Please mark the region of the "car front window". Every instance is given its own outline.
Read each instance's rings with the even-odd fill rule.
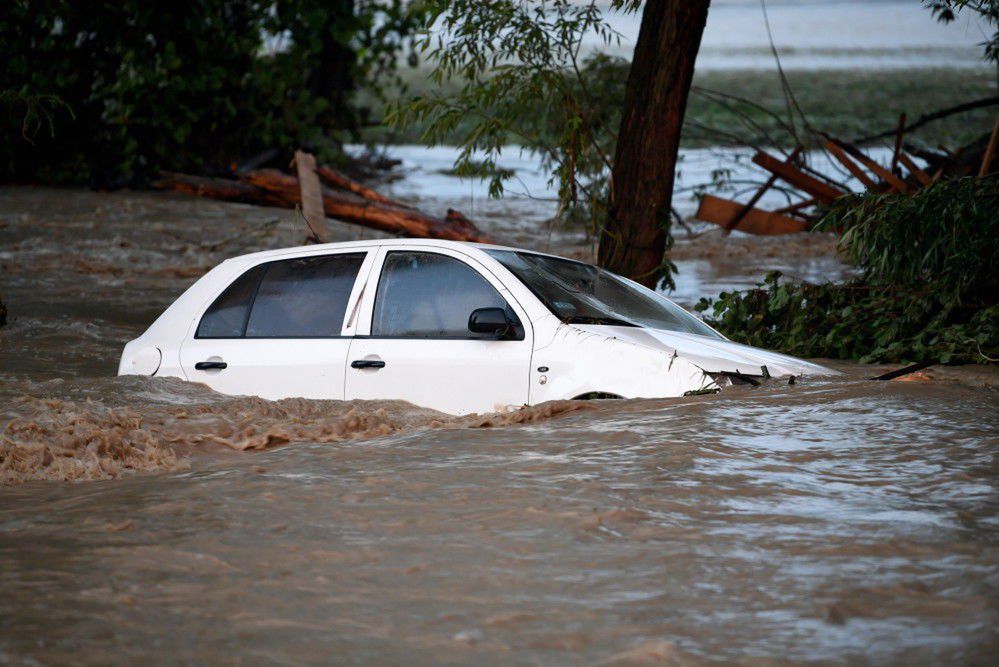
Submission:
[[[435,253],[414,251],[392,251],[386,255],[376,293],[371,335],[398,338],[490,338],[489,335],[472,333],[468,328],[469,315],[475,310],[482,308],[500,308],[506,310],[509,318],[517,323],[515,328],[520,329],[516,316],[496,289],[470,266],[452,257]]]
[[[486,250],[488,254],[500,262],[528,287],[545,305],[549,310],[565,323],[633,326],[687,333],[718,338],[722,337],[695,317],[656,292],[589,264],[545,255],[507,250]]]

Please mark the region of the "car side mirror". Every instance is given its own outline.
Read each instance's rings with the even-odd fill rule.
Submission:
[[[512,329],[514,324],[507,315],[506,310],[502,308],[492,307],[487,308],[480,308],[473,311],[469,317],[468,322],[468,328],[471,332],[481,334],[490,334],[495,336],[501,338],[508,334]]]

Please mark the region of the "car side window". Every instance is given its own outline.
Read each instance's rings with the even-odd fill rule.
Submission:
[[[512,319],[517,319],[505,300],[487,280],[464,262],[446,255],[424,252],[394,251],[388,253],[383,264],[376,294],[371,332],[375,336],[414,338],[471,338],[488,337],[468,331],[468,320],[472,311],[481,308],[505,308]]]
[[[212,304],[202,318],[196,332],[196,338],[237,338],[243,336],[252,299],[267,265],[262,265],[245,272],[230,285]]]
[[[311,337],[340,336],[348,299],[366,253],[352,253],[298,258],[267,263],[253,268],[241,275],[213,302],[200,321],[196,334],[196,338]]]
[[[324,337],[340,335],[348,300],[364,257],[364,253],[299,258],[270,263],[258,289],[250,312],[245,337]]]

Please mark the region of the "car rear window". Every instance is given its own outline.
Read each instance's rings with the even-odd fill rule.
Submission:
[[[340,335],[348,299],[366,253],[351,253],[299,258],[268,263],[250,270],[235,281],[212,305],[202,319],[197,332],[199,338],[228,338],[237,337],[258,338],[331,337]]]
[[[213,303],[200,321],[196,334],[196,338],[226,338],[243,337],[250,306],[261,277],[266,270],[267,265],[260,265],[244,273],[231,284]]]

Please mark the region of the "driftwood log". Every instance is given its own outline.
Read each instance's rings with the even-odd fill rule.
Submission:
[[[492,239],[458,211],[449,210],[444,218],[433,216],[385,197],[341,175],[344,180],[357,186],[351,189],[321,188],[323,211],[328,217],[388,233],[407,237],[490,243]],[[293,208],[301,203],[299,181],[294,177],[274,169],[262,169],[238,174],[238,180],[196,176],[162,171],[159,179],[152,184],[154,188],[192,194],[220,200],[286,208]],[[321,179],[329,183],[331,170],[321,167],[316,170]]]
[[[324,165],[317,168],[317,173],[320,179],[324,181],[332,187],[351,192],[365,199],[390,205],[403,208],[412,208],[400,202],[393,200],[362,184],[349,178],[344,174],[329,167]]]

